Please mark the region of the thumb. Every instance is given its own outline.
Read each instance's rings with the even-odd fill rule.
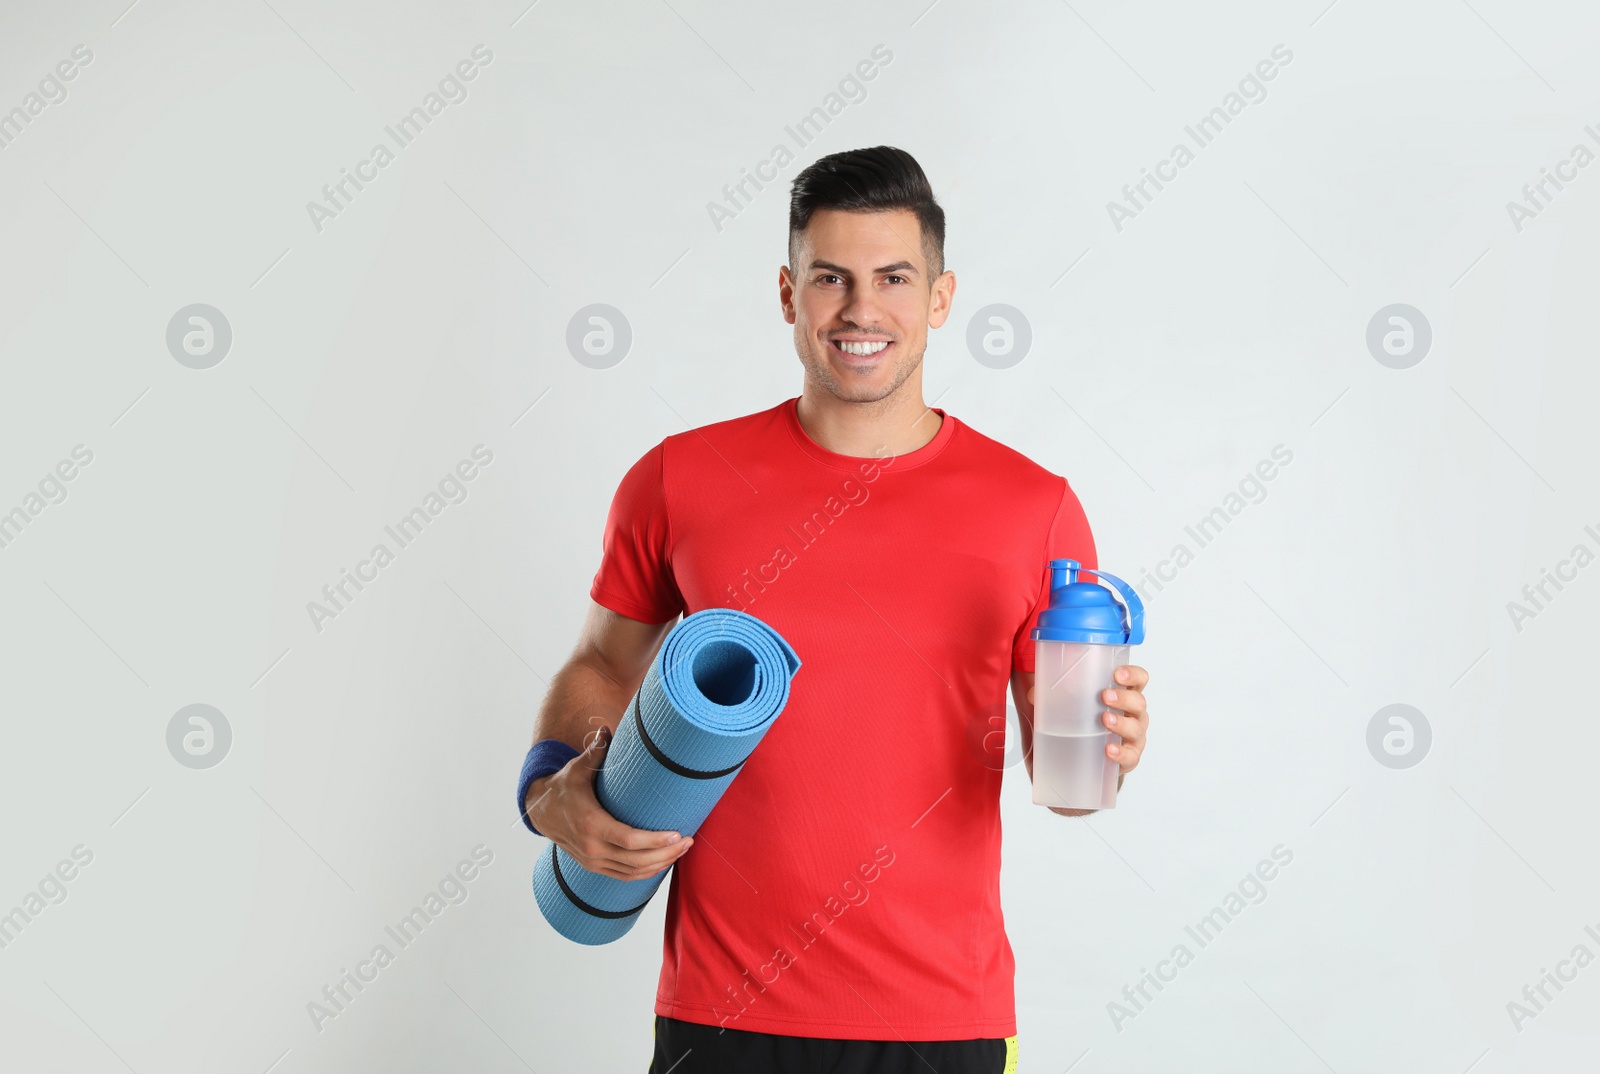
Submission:
[[[590,741],[582,756],[583,763],[580,767],[588,771],[592,780],[593,773],[603,765],[606,751],[609,746],[613,736],[609,727],[602,726]]]

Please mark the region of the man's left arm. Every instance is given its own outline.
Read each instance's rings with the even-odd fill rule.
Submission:
[[[1118,788],[1120,792],[1124,777],[1138,765],[1146,743],[1148,724],[1148,711],[1143,691],[1148,681],[1148,674],[1141,666],[1123,665],[1114,670],[1115,686],[1102,691],[1101,700],[1108,708],[1102,712],[1102,722],[1107,729],[1121,736],[1121,745],[1107,743],[1106,755],[1119,764]],[[1032,752],[1032,731],[1034,704],[1034,673],[1014,669],[1011,681],[1012,692],[1018,714],[1021,746],[1030,781],[1033,777]],[[1067,816],[1082,816],[1096,811],[1050,807],[1052,812]]]

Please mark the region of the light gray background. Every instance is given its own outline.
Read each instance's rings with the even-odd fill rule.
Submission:
[[[0,509],[10,510],[80,442],[95,458],[0,556],[2,910],[19,903],[79,843],[95,858],[0,955],[0,1054],[7,1069],[86,1072],[642,1070],[647,1062],[664,897],[623,941],[600,951],[567,945],[538,916],[528,881],[540,842],[515,823],[511,790],[537,703],[581,623],[608,499],[627,465],[664,436],[797,395],[801,371],[776,303],[789,179],[822,153],[888,142],[918,156],[948,213],[957,309],[926,355],[927,399],[1069,478],[1087,510],[1105,567],[1132,577],[1155,565],[1279,443],[1294,460],[1150,605],[1151,743],[1116,812],[1074,821],[1032,806],[1020,767],[1005,780],[1004,910],[1016,957],[1022,1071],[1563,1071],[1594,1055],[1600,968],[1590,968],[1518,1032],[1505,1006],[1600,926],[1592,832],[1596,728],[1588,689],[1600,568],[1592,565],[1518,632],[1505,606],[1600,524],[1594,453],[1597,166],[1518,232],[1505,206],[1600,124],[1594,57],[1600,12],[1579,2],[937,3],[347,3],[115,1],[82,5],[5,3],[0,36],[0,109],[10,110],[78,43],[95,58],[1,155]],[[480,442],[495,461],[345,612],[316,632],[305,607]],[[304,208],[480,42],[495,55],[468,90],[319,234]],[[307,1005],[480,843],[494,863],[335,1020],[315,1029]],[[1280,42],[1295,57],[1254,104],[1119,233],[1105,209]],[[719,233],[705,210],[880,43],[894,58],[794,164]],[[1107,1008],[1281,842],[1294,862],[1133,1021],[1116,1028]],[[192,302],[221,309],[234,332],[230,354],[208,371],[180,366],[165,346],[168,319]],[[594,371],[566,351],[568,318],[596,301],[623,310],[635,337],[624,362]],[[1016,307],[1032,326],[1032,351],[1011,369],[982,366],[965,346],[971,313],[993,302]],[[1368,720],[1397,701],[1425,713],[1434,741],[1421,765],[1392,771],[1367,751]],[[1393,302],[1423,311],[1434,341],[1420,365],[1386,369],[1366,349],[1368,319]],[[222,764],[195,771],[167,752],[168,720],[195,702],[224,712],[234,739]]]

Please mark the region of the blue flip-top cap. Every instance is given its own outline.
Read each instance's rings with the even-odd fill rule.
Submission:
[[[1103,644],[1141,644],[1144,639],[1144,608],[1136,592],[1122,580],[1105,572],[1082,568],[1079,562],[1071,559],[1050,560],[1051,586],[1049,607],[1040,612],[1039,625],[1031,632],[1034,640]],[[1096,575],[1115,587],[1116,594],[1095,581],[1077,581],[1079,574]],[[1121,595],[1123,603],[1116,602],[1117,594]]]

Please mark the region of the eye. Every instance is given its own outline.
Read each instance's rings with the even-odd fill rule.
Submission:
[[[886,277],[887,281],[897,280],[903,282],[909,282],[908,278],[897,274]]]
[[[841,280],[843,279],[836,274],[828,273],[818,277],[818,282],[824,282],[828,280]]]

